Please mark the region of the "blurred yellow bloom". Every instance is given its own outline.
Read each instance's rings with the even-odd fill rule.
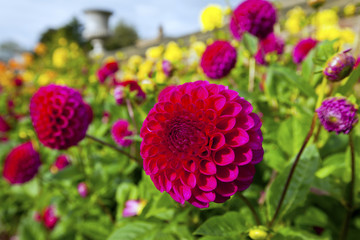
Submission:
[[[350,3],[346,5],[343,10],[345,16],[353,16],[355,14],[356,10],[356,6],[353,4]]]
[[[68,59],[68,50],[66,48],[60,47],[61,48],[57,48],[53,53],[52,60],[55,67],[61,68],[65,66]]]
[[[64,37],[60,37],[62,38],[59,38],[58,43],[60,46],[64,46],[67,45],[67,41]]]
[[[53,82],[53,81],[56,77],[57,76],[56,72],[49,70],[45,72],[40,75],[38,79],[38,84],[41,86],[47,85],[52,82]]]
[[[32,54],[28,52],[24,52],[22,55],[23,61],[24,61],[24,65],[25,67],[30,66],[33,62],[33,56]]]
[[[205,51],[206,47],[205,43],[200,41],[195,41],[197,42],[192,43],[190,47],[191,50],[195,51],[195,52],[198,56],[202,56],[203,52]]]
[[[139,82],[139,84],[142,90],[146,92],[144,93],[149,93],[154,91],[155,87],[155,84],[153,80],[152,82],[152,80],[147,78],[148,79],[145,79]]]
[[[320,27],[319,27],[316,32],[316,39],[320,41],[327,40],[333,40],[339,38],[341,33],[341,29],[336,25],[325,25]]]
[[[70,44],[70,48],[72,51],[76,51],[79,50],[79,47],[77,43],[73,42]]]
[[[216,28],[220,28],[222,27],[224,23],[223,24],[224,13],[220,5],[210,4],[203,10],[200,16],[201,23],[203,32],[210,31],[214,30]]]
[[[164,58],[169,61],[172,62],[180,61],[182,58],[182,51],[181,49],[176,42],[175,42],[172,41],[167,44],[166,49],[164,54]]]
[[[122,79],[121,77],[122,81],[130,80],[134,80],[136,78],[132,72],[126,71],[123,73]]]
[[[128,66],[131,70],[135,71],[141,63],[142,63],[143,59],[141,56],[137,55],[134,55],[130,57],[128,61]]]
[[[123,60],[125,58],[125,54],[121,51],[117,51],[115,54],[117,59],[119,60]]]
[[[151,47],[147,49],[145,54],[147,58],[153,59],[157,59],[161,58],[163,51],[164,51],[164,47],[160,45],[161,46]]]
[[[299,33],[304,26],[306,19],[306,15],[304,11],[301,7],[295,7],[287,13],[287,19],[285,23],[285,26],[286,30],[292,34],[296,34]]]
[[[23,76],[24,83],[25,82],[29,82],[33,81],[33,80],[35,76],[35,74],[31,71],[27,70],[23,73],[22,77]]]
[[[232,13],[232,9],[230,7],[226,7],[224,11],[224,14],[227,15],[231,15]]]
[[[158,84],[164,84],[166,81],[167,77],[164,72],[160,71],[157,71],[155,77],[155,82]]]
[[[34,50],[34,51],[37,55],[42,56],[46,53],[47,49],[46,45],[45,44],[40,42],[40,43],[37,44]]]
[[[154,63],[150,60],[148,60],[144,61],[139,67],[139,70],[137,74],[138,79],[141,80],[148,78],[149,73],[153,70],[152,69]]]
[[[319,12],[314,16],[312,23],[317,27],[335,25],[337,25],[339,20],[337,13],[334,9],[327,9]]]

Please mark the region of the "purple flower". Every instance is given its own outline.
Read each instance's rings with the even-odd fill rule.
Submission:
[[[276,11],[270,2],[263,0],[246,0],[239,5],[234,11],[230,21],[230,29],[233,36],[237,39],[241,39],[244,32],[248,32],[253,35],[261,39],[265,38],[269,34],[273,31],[273,27],[277,19]]]
[[[124,138],[132,135],[132,132],[128,130],[129,124],[126,120],[121,119],[117,121],[116,121],[112,127],[111,132],[111,134],[115,142],[119,145],[123,147],[126,147],[131,145],[133,140],[127,139]]]
[[[294,48],[292,54],[294,63],[298,64],[302,62],[306,57],[309,52],[318,44],[317,40],[310,38],[306,38],[308,39],[303,39],[298,42]]]
[[[351,50],[347,50],[345,51],[337,54],[328,60],[326,67],[323,72],[326,78],[330,81],[335,82],[340,81],[349,75],[353,69],[353,67],[355,64],[355,58],[347,53]]]
[[[356,123],[358,122],[357,113],[356,115],[358,109],[351,103],[344,98],[330,98],[323,101],[321,106],[316,110],[320,121],[326,130],[330,132],[334,131],[338,134],[341,133],[348,134]]]
[[[123,211],[123,217],[130,217],[139,215],[142,211],[146,204],[146,202],[142,200],[129,200],[127,201],[126,201],[124,210]]]
[[[277,36],[273,33],[270,33],[267,37],[261,40],[260,39],[258,50],[255,56],[255,59],[258,64],[265,65],[267,64],[265,57],[266,57],[266,54],[274,52],[274,53],[278,54],[282,54],[284,50],[284,40]]]
[[[81,197],[85,198],[88,194],[88,188],[86,183],[84,182],[80,182],[77,187],[78,192]]]
[[[162,69],[165,75],[168,77],[171,75],[173,68],[171,62],[167,61],[168,60],[163,60],[162,63]]]

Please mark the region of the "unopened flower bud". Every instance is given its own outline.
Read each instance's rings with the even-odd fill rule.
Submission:
[[[326,67],[323,72],[326,78],[330,81],[335,82],[340,81],[349,75],[353,69],[353,67],[355,63],[355,58],[351,55],[348,54],[348,50],[341,53],[337,54],[328,60]]]

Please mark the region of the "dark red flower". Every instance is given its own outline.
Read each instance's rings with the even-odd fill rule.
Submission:
[[[309,52],[318,44],[317,40],[310,38],[306,38],[308,39],[303,39],[298,42],[294,48],[293,51],[292,56],[293,54],[293,59],[294,63],[298,64],[302,62],[306,57]]]
[[[237,54],[236,50],[229,42],[225,41],[220,41],[218,40],[213,43],[207,47],[202,56],[200,65],[206,75],[210,78],[215,79],[219,79],[224,77],[229,74],[234,67],[236,63],[237,58]]]
[[[263,0],[246,0],[239,5],[234,11],[230,21],[230,29],[233,36],[237,39],[241,39],[244,32],[248,32],[253,35],[261,39],[265,38],[269,34],[273,31],[273,27],[276,22],[277,18],[276,11],[270,2]]]
[[[132,144],[132,140],[128,139],[124,139],[128,136],[130,136],[133,134],[132,132],[128,130],[129,124],[126,120],[120,119],[114,123],[112,127],[111,132],[112,137],[117,144],[124,147],[130,146]]]
[[[52,173],[56,173],[58,171],[63,169],[69,165],[70,165],[70,162],[68,156],[64,154],[60,155],[59,155],[53,164],[50,169]]]
[[[158,190],[168,192],[175,201],[182,203],[187,201],[199,208],[208,207],[210,202],[223,203],[237,192],[247,189],[252,182],[255,171],[254,165],[262,161],[263,156],[261,122],[257,114],[252,112],[252,105],[234,91],[222,85],[210,84],[205,81],[198,81],[177,86],[167,87],[159,94],[158,101],[150,111],[142,126],[140,135],[143,139],[140,150],[143,161],[144,170],[151,178]]]
[[[116,86],[114,90],[114,95],[116,102],[116,103],[120,105],[124,103],[125,98],[130,97],[125,93],[129,92],[137,91],[136,97],[135,101],[140,104],[141,103],[146,99],[146,93],[142,90],[137,81],[133,80],[127,80],[129,81],[124,81],[116,84]],[[127,91],[128,92],[126,92],[126,88],[128,88]]]
[[[107,78],[113,75],[118,71],[119,67],[118,68],[118,63],[114,61],[106,63],[104,66],[103,66],[97,71],[97,75],[101,83],[104,83]]]
[[[14,82],[15,86],[18,87],[22,86],[23,84],[23,79],[20,77],[15,77]]]
[[[266,59],[265,58],[267,53],[274,53],[279,54],[279,55],[283,53],[285,44],[283,39],[277,36],[273,33],[270,33],[267,37],[261,40],[260,39],[258,50],[255,56],[255,59],[258,64],[266,65],[267,63]]]
[[[36,175],[41,164],[39,153],[36,151],[34,149],[31,142],[27,142],[16,147],[9,153],[5,160],[4,165],[3,172],[3,176],[9,183],[14,184],[21,184],[29,181]]]
[[[41,88],[35,93],[30,102],[30,114],[33,125],[40,141],[46,146],[55,149],[66,149],[75,145],[84,138],[88,127],[92,120],[92,111],[90,106],[84,102],[79,92],[66,86],[60,86],[52,84]]]
[[[4,132],[4,133],[10,130],[10,126],[9,125],[1,115],[0,116],[0,132]]]
[[[43,213],[42,217],[43,223],[47,229],[52,230],[56,225],[59,219],[55,212],[55,207],[51,205],[47,207],[46,207]]]

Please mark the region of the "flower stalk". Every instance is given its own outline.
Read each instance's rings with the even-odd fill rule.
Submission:
[[[237,194],[242,201],[247,205],[252,214],[257,225],[261,225],[261,221],[259,217],[251,203],[241,192],[238,192]]]

